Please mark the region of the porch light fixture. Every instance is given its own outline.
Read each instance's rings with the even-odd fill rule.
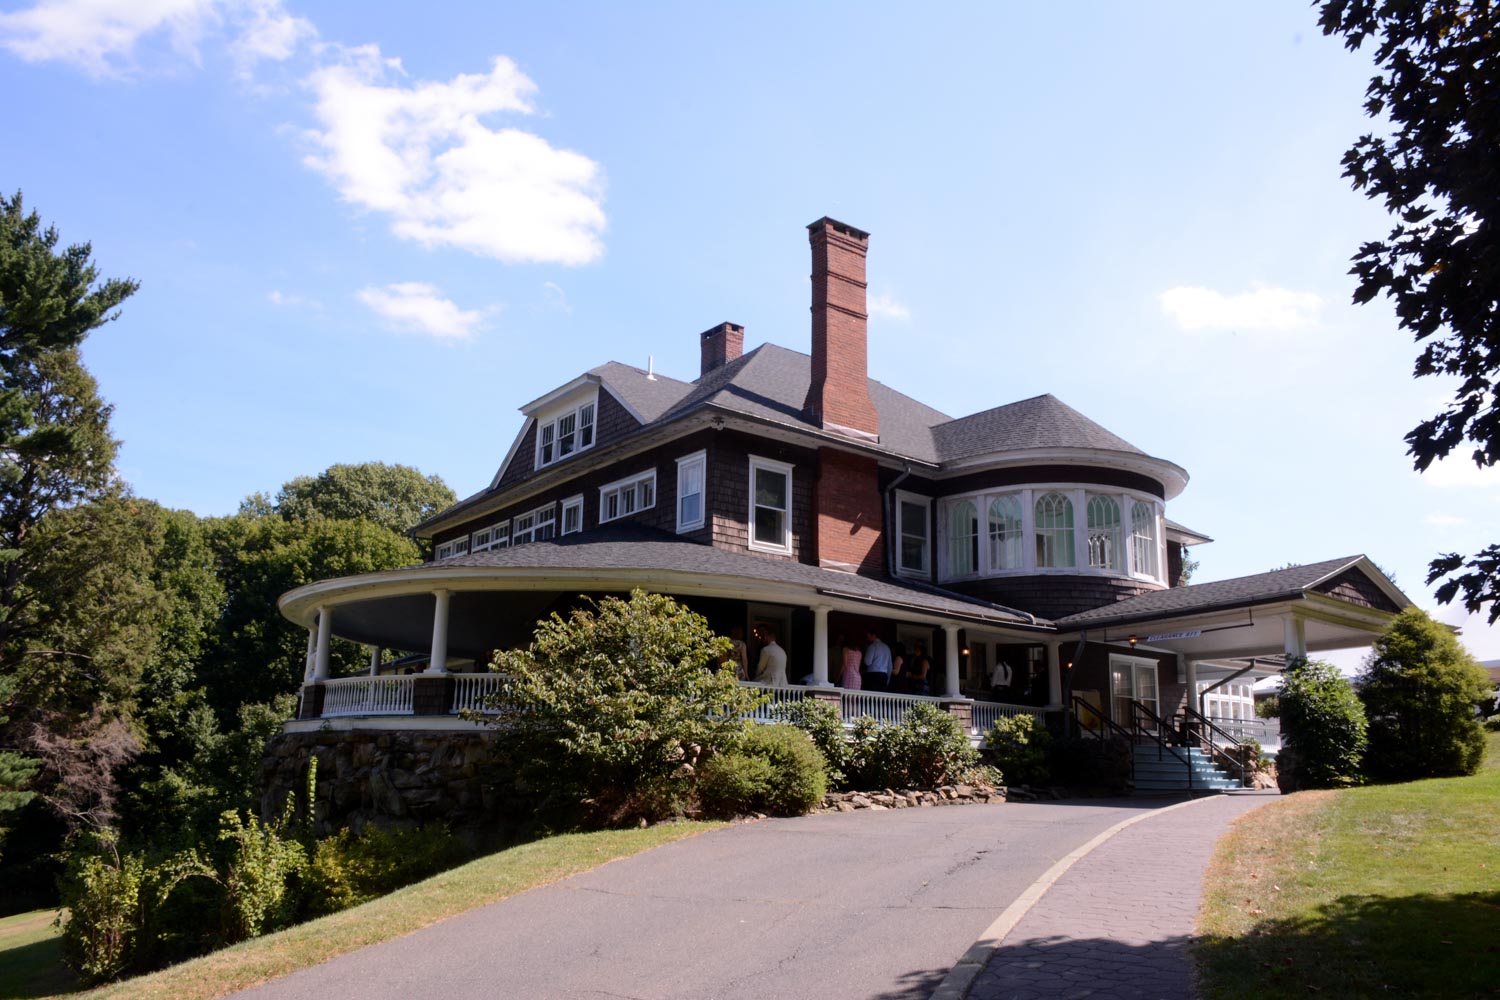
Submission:
[[[1134,634],[1128,635],[1128,643],[1132,648],[1136,646],[1138,641],[1138,637]]]

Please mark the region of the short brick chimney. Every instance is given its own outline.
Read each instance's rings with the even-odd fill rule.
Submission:
[[[863,439],[879,440],[878,416],[868,391],[867,358],[866,263],[869,234],[825,216],[808,227],[812,254],[812,326],[811,383],[803,409],[809,420],[828,430]]]
[[[736,324],[724,322],[700,334],[701,348],[701,364],[700,377],[704,376],[741,356],[743,352],[744,327]]]

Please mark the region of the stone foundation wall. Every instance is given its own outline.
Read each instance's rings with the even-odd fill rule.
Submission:
[[[391,828],[413,828],[431,822],[444,823],[456,833],[480,836],[498,827],[504,809],[486,775],[494,734],[486,732],[333,731],[281,734],[270,743],[261,770],[261,814],[267,818],[281,814],[288,792],[303,793],[309,759],[319,759],[313,818],[320,836],[348,826],[357,832],[370,824]]]

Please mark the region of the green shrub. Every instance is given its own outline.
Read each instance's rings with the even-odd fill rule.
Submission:
[[[1484,670],[1463,647],[1452,632],[1417,608],[1409,608],[1395,618],[1373,645],[1358,680],[1358,691],[1369,721],[1369,745],[1364,764],[1367,776],[1377,780],[1407,780],[1475,774],[1483,758],[1486,743],[1474,709],[1490,697],[1492,687]]]
[[[357,835],[347,829],[320,840],[314,846],[305,877],[305,911],[307,916],[318,916],[353,907],[451,867],[465,858],[467,851],[441,826],[427,826],[417,830],[387,831],[370,826]]]
[[[786,816],[803,814],[822,800],[826,790],[826,764],[822,754],[808,735],[792,725],[757,725],[736,748],[720,752],[705,762],[699,771],[697,789],[703,807],[710,815],[727,816],[750,812],[761,812]]]
[[[1367,740],[1365,711],[1348,680],[1331,664],[1299,657],[1290,661],[1284,672],[1279,707],[1285,750],[1279,755],[1278,777],[1284,790],[1338,787],[1357,783]]]
[[[1500,732],[1500,716],[1487,718],[1484,723],[1485,729],[1492,732]]]
[[[1020,785],[1040,785],[1051,780],[1048,757],[1053,738],[1040,719],[1030,714],[1020,714],[1015,716],[998,718],[986,738],[989,759],[1009,783]]]
[[[856,720],[850,732],[848,770],[850,787],[862,789],[894,788],[923,789],[967,780],[973,777],[980,758],[964,728],[955,716],[929,703],[918,702],[910,706],[902,724],[886,725],[867,717]]]
[[[832,787],[841,789],[846,786],[850,759],[851,742],[838,707],[831,702],[810,698],[780,705],[776,712],[782,720],[806,733],[824,757],[828,782]]]
[[[226,941],[233,943],[282,928],[292,923],[298,908],[301,879],[308,867],[307,851],[298,841],[287,836],[285,822],[263,823],[253,816],[243,821],[238,812],[232,810],[224,813],[219,838],[228,848],[223,884],[226,892],[224,921]]]

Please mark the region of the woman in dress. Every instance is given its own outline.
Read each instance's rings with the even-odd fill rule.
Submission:
[[[862,653],[860,649],[841,635],[835,647],[841,650],[841,664],[840,687],[854,691],[861,689],[861,673]]]

